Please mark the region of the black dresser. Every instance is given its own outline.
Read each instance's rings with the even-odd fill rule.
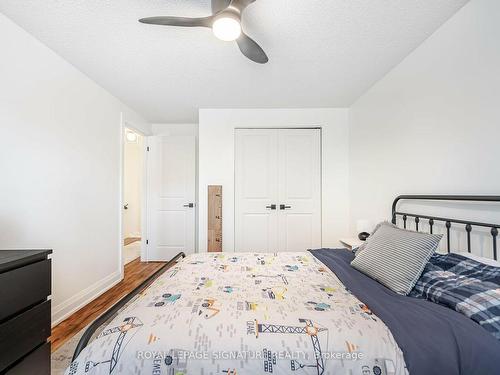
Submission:
[[[51,261],[47,256],[53,252],[49,250],[0,250],[0,374],[17,375],[50,375],[50,345],[48,341],[51,331],[51,301],[47,299],[51,292]]]

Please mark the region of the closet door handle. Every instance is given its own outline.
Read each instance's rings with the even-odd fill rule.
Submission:
[[[194,203],[187,203],[189,204],[184,204],[183,207],[193,208],[194,207]]]
[[[268,206],[266,206],[266,209],[276,210],[276,204],[272,204]]]
[[[291,209],[292,207],[288,205],[282,204],[280,204],[280,210]]]

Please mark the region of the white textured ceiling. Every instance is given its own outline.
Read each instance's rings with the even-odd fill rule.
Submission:
[[[0,11],[50,47],[106,89],[152,122],[196,122],[199,108],[334,107],[345,107],[350,105],[362,94],[467,2],[467,0],[257,0],[244,14],[243,27],[265,50],[271,61],[265,65],[254,64],[242,56],[235,43],[218,41],[208,29],[174,28],[139,24],[137,18],[158,15],[199,16],[210,14],[210,1],[203,0],[0,0]]]

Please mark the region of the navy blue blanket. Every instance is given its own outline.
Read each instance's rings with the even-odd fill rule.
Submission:
[[[426,300],[397,294],[365,275],[351,267],[350,263],[354,257],[353,253],[345,249],[322,249],[310,251],[314,256],[332,270],[343,283],[357,298],[368,306],[386,325],[391,331],[394,338],[403,352],[410,375],[452,375],[456,374],[471,375],[479,375],[500,374],[500,342],[476,323],[462,314],[448,308]]]

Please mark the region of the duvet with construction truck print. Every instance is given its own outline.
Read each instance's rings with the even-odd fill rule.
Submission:
[[[386,325],[347,290],[334,273],[308,252],[286,253],[207,253],[190,255],[168,270],[118,314],[110,324],[103,328],[66,371],[66,375],[126,374],[167,375],[195,374],[199,375],[308,374],[312,375],[333,374],[385,375],[408,374],[402,353]]]

